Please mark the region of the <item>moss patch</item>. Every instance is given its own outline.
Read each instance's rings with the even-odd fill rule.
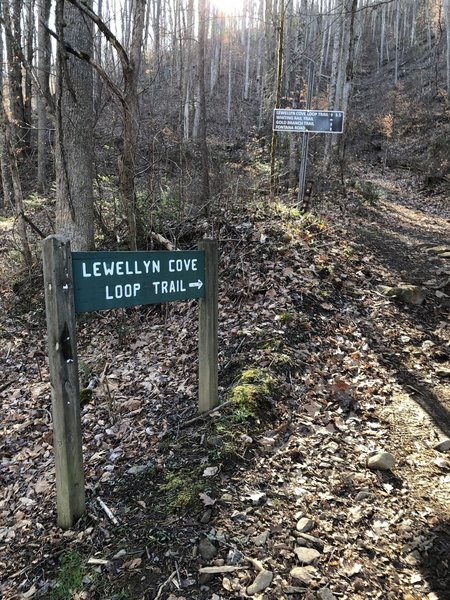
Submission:
[[[164,493],[164,501],[165,507],[171,511],[185,510],[195,505],[199,500],[199,494],[203,489],[202,479],[200,469],[169,471],[165,476],[165,481],[159,487],[159,491]]]
[[[232,387],[228,393],[227,398],[231,403],[241,409],[245,409],[253,416],[257,418],[259,411],[268,403],[271,398],[275,382],[274,378],[266,369],[254,368],[250,368],[242,372],[237,382]]]

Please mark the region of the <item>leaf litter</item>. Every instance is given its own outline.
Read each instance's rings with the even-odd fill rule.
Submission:
[[[330,214],[337,227],[318,217],[299,217],[286,203],[258,204],[233,215],[227,213],[219,224],[220,249],[219,332],[221,396],[224,400],[245,369],[265,369],[277,384],[265,403],[252,415],[227,403],[200,419],[196,414],[196,304],[191,302],[87,315],[78,318],[80,379],[93,392],[82,406],[83,445],[87,494],[87,514],[67,533],[56,528],[55,491],[51,427],[51,405],[42,308],[25,315],[7,316],[2,331],[2,394],[0,569],[3,598],[51,597],[60,584],[61,558],[73,550],[83,555],[83,589],[73,590],[73,598],[159,598],[196,599],[258,597],[266,600],[289,598],[444,598],[448,590],[450,468],[447,454],[434,449],[441,438],[449,435],[448,424],[436,421],[425,400],[431,398],[444,414],[450,407],[442,371],[450,356],[445,306],[435,294],[428,294],[424,306],[409,306],[377,294],[376,285],[397,283],[398,274],[381,253],[382,237],[353,235],[354,229],[385,223],[389,199],[369,216],[356,205],[354,215]],[[443,241],[435,232],[448,216],[421,215],[416,227],[429,228],[434,247]],[[368,469],[368,458],[387,451],[395,455],[395,466],[385,471]],[[433,259],[422,281],[441,279],[449,269],[444,259]],[[199,549],[205,535],[213,549],[205,559]]]

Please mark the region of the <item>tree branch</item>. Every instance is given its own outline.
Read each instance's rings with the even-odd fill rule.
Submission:
[[[116,51],[122,64],[123,71],[129,70],[131,67],[129,57],[126,51],[119,41],[116,37],[100,17],[88,6],[78,0],[67,0],[73,5],[90,18],[111,44]]]
[[[56,39],[58,43],[62,45],[65,51],[82,60],[88,63],[99,75],[103,79],[110,89],[123,105],[125,105],[125,100],[121,90],[110,78],[102,67],[86,52],[74,48],[66,42],[62,42],[57,34],[49,28],[46,28],[50,35]]]

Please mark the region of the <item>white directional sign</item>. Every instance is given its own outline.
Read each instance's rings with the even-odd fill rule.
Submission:
[[[274,109],[273,120],[273,130],[283,132],[307,132],[330,133],[343,133],[344,112],[340,111],[327,111],[311,110],[289,109]]]

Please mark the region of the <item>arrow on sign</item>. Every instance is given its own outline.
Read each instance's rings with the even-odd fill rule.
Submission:
[[[199,281],[193,283],[189,283],[189,287],[196,287],[197,289],[201,289],[203,285],[203,282],[201,280],[197,280]]]

